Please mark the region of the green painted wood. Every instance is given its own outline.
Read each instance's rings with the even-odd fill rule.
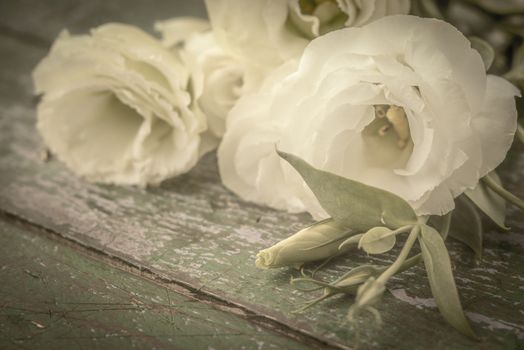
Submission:
[[[53,241],[44,236],[4,221],[0,221],[0,349],[84,349],[174,349],[311,349],[307,345],[262,328],[232,313],[216,308],[210,303],[204,303],[165,287],[81,255],[78,251]]]
[[[524,290],[523,286],[524,246],[524,221],[521,213],[511,208],[508,224],[513,229],[508,233],[488,232],[485,245],[485,259],[479,267],[474,264],[471,254],[458,243],[449,242],[461,296],[468,315],[483,339],[480,343],[464,338],[443,322],[432,301],[422,265],[393,280],[381,308],[385,326],[381,329],[360,327],[358,332],[343,324],[351,298],[345,297],[326,302],[301,314],[291,314],[298,305],[312,297],[289,287],[289,277],[298,274],[290,269],[263,271],[255,269],[254,258],[257,251],[275,243],[311,221],[307,215],[291,215],[241,201],[220,184],[214,155],[208,155],[191,173],[146,190],[89,184],[73,175],[57,161],[43,162],[40,157],[43,146],[34,128],[34,110],[29,73],[38,60],[45,54],[45,50],[17,32],[6,31],[0,43],[2,64],[0,94],[0,209],[51,230],[64,237],[112,256],[208,295],[212,295],[249,310],[265,318],[274,320],[340,348],[359,346],[368,349],[415,349],[516,348],[524,342]],[[518,145],[505,165],[506,171],[502,175],[509,188],[519,195],[524,196],[524,147]],[[330,264],[323,276],[328,278],[362,262],[386,263],[392,261],[396,251],[383,256],[367,257],[357,252]],[[166,16],[165,12],[156,14],[151,9],[136,23],[146,23]],[[98,22],[92,18],[76,28],[80,30]],[[46,33],[33,30],[39,26],[34,24],[26,29],[33,35]],[[1,19],[8,28],[17,21]],[[56,29],[61,18],[57,15],[52,19]],[[23,15],[13,10],[10,18]],[[65,1],[55,1],[48,9]],[[102,18],[110,19],[111,12]],[[123,12],[133,10],[122,7]],[[36,21],[43,16],[35,15]]]

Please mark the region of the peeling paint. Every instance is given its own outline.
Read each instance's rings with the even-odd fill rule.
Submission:
[[[390,290],[391,294],[397,299],[417,307],[418,308],[436,308],[437,306],[433,298],[424,298],[414,297],[408,296],[405,290],[406,289],[397,289],[393,290]]]

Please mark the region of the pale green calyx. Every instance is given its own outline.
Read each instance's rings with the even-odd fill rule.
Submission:
[[[306,228],[299,231],[293,235],[271,247],[260,251],[257,255],[256,266],[260,268],[273,268],[287,266],[299,266],[306,262],[322,260],[342,253],[348,249],[339,250],[339,246],[342,241],[355,233],[346,226],[341,224],[333,219],[328,219],[316,223]]]

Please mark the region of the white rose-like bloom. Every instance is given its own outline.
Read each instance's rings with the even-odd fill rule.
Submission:
[[[199,110],[193,106],[190,94],[187,89],[190,74],[175,54],[164,47],[154,38],[137,28],[120,24],[108,24],[92,30],[91,35],[71,36],[65,31],[57,38],[48,55],[39,63],[33,74],[36,92],[44,95],[39,105],[37,126],[46,144],[55,155],[76,173],[92,181],[105,183],[145,185],[158,183],[165,179],[188,171],[194,166],[201,155],[216,146],[216,139],[205,134],[207,127],[205,118]]]
[[[268,0],[206,0],[207,11],[214,31],[221,45],[231,53],[251,66],[246,83],[249,86],[255,85],[273,68],[288,60],[299,56],[310,40],[329,31],[346,27],[360,26],[385,16],[397,14],[408,14],[410,7],[410,0]]]
[[[243,92],[244,66],[237,60],[218,45],[214,34],[210,29],[209,23],[203,20],[187,18],[177,18],[159,23],[155,26],[162,34],[164,45],[180,52],[181,57],[190,74],[193,98],[195,102],[205,115],[210,129],[217,137],[222,137],[225,131],[226,118],[229,112]],[[186,33],[182,38],[179,33]]]
[[[297,64],[289,63],[273,73],[258,92],[242,97],[231,113],[226,134],[219,149],[219,167],[224,184],[245,199],[294,212],[307,210],[316,218],[326,217],[325,213],[296,171],[278,157],[274,148],[297,155],[316,167],[396,194],[408,201],[419,214],[444,214],[454,208],[454,197],[475,186],[480,178],[495,168],[504,158],[514,136],[517,115],[514,97],[519,94],[515,87],[502,78],[486,74],[481,57],[459,31],[445,22],[409,16],[389,16],[360,28],[343,29],[329,33],[312,41]]]

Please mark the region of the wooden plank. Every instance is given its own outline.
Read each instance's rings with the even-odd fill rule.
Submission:
[[[166,287],[141,278],[81,255],[78,251],[19,226],[0,220],[0,333],[0,349],[74,349],[128,349],[133,348],[180,349],[312,349],[309,346],[251,323],[244,318],[217,308],[212,303],[204,303]]]
[[[214,155],[208,156],[189,174],[147,190],[89,184],[74,176],[55,160],[45,164],[38,158],[43,146],[34,129],[34,106],[31,101],[29,71],[46,52],[36,46],[5,38],[0,43],[0,49],[8,54],[2,65],[0,92],[0,208],[23,219],[49,229],[82,245],[88,246],[205,294],[215,296],[341,348],[356,345],[372,349],[389,348],[393,349],[414,348],[485,348],[502,347],[511,349],[521,344],[524,336],[522,282],[524,219],[516,210],[511,210],[508,224],[514,229],[509,233],[488,232],[486,242],[485,259],[480,267],[475,267],[468,252],[455,242],[450,244],[458,282],[466,309],[484,338],[483,342],[475,343],[459,335],[444,323],[429,298],[430,292],[420,266],[393,282],[381,308],[386,326],[382,329],[361,329],[358,335],[343,323],[351,298],[339,298],[298,315],[290,313],[300,303],[312,297],[294,290],[288,283],[289,277],[297,273],[291,270],[259,271],[254,266],[254,256],[259,249],[269,246],[311,221],[307,215],[291,215],[243,202],[222,187],[217,173]],[[506,169],[516,169],[503,174],[509,188],[523,196],[524,152],[520,146],[506,163]],[[359,263],[372,261],[378,264],[393,260],[395,252],[384,257],[369,258],[355,252],[354,256],[338,260],[331,264],[324,276],[331,276]],[[147,13],[140,23],[160,17]]]

